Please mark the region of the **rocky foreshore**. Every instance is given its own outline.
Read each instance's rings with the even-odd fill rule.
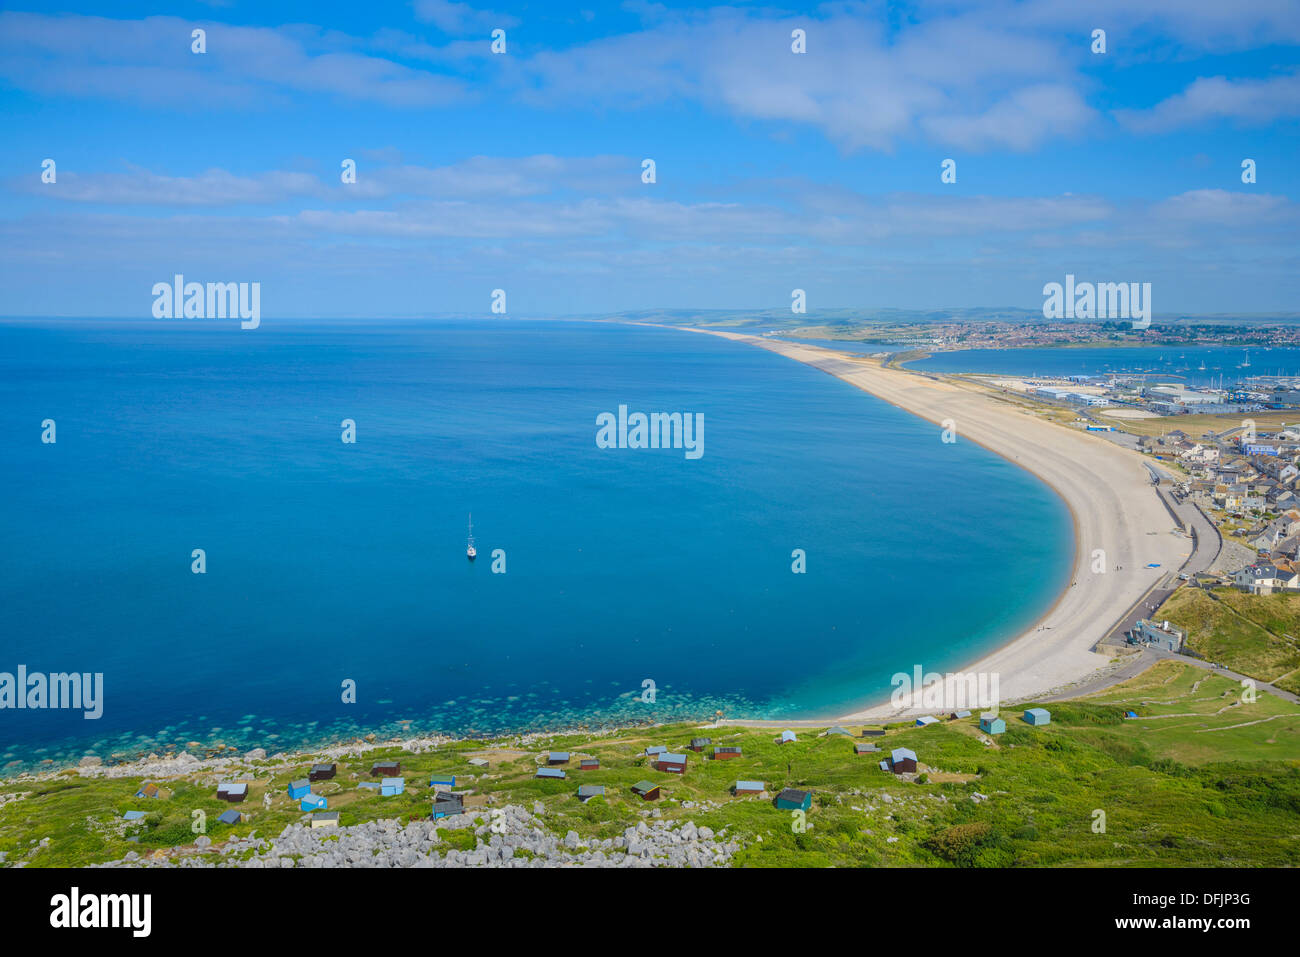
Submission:
[[[562,838],[546,830],[541,820],[546,812],[539,802],[531,812],[519,805],[473,811],[433,821],[415,821],[404,826],[392,818],[348,827],[312,829],[303,824],[288,825],[277,838],[249,837],[214,845],[204,836],[191,845],[143,858],[134,852],[104,867],[177,867],[326,868],[337,867],[422,868],[459,867],[725,867],[742,844],[689,821],[643,820],[613,838],[584,840],[572,829]],[[437,832],[473,829],[476,847],[460,850]]]

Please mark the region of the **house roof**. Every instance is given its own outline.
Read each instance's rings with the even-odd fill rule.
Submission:
[[[792,801],[797,803],[801,803],[808,798],[811,792],[797,789],[788,788],[782,790],[778,796],[778,800]]]
[[[553,768],[539,768],[536,773],[535,777],[558,778],[563,778],[567,776],[563,769]]]
[[[784,730],[781,734],[781,742],[795,741],[798,740],[794,732],[790,730]]]
[[[916,761],[917,757],[916,753],[910,749],[906,748],[894,748],[891,753],[891,761],[896,762],[906,759]]]
[[[747,781],[737,780],[734,786],[735,790],[747,790],[760,791],[764,790],[763,782],[755,781]]]
[[[658,756],[660,761],[670,763],[687,763],[687,757],[683,754],[679,754],[666,752]]]

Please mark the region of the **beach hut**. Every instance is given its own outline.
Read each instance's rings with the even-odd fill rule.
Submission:
[[[878,737],[886,735],[885,729],[881,728],[864,728],[861,733],[862,737]]]
[[[715,747],[713,754],[714,760],[724,760],[736,758],[742,756],[742,748],[738,746],[726,746],[724,747]]]
[[[692,739],[689,746],[690,750],[700,753],[707,747],[711,745],[711,739],[708,737],[698,737]]]
[[[136,810],[132,810],[124,813],[123,818],[127,821],[132,821],[139,820],[145,817],[145,812]],[[236,812],[228,812],[232,814]]]
[[[889,761],[890,769],[896,774],[916,772],[917,768],[917,756],[913,750],[905,748],[896,748],[891,753]]]
[[[580,759],[579,769],[583,771],[596,770],[600,768],[599,759],[594,757]]]
[[[930,715],[924,715],[915,719],[915,725],[923,727],[933,724],[938,723],[939,719]]]
[[[327,799],[323,796],[316,795],[309,793],[302,797],[300,804],[300,810],[305,811],[310,811],[323,810],[327,808]]]
[[[783,789],[775,799],[775,806],[779,809],[809,811],[811,804],[812,792],[798,789]]]
[[[650,746],[645,749],[645,755],[653,757],[667,752],[667,746]]]
[[[640,781],[632,787],[633,792],[647,801],[659,800],[660,796],[660,787],[648,781]]]
[[[779,744],[793,743],[797,741],[796,734],[792,731],[787,729],[782,732],[779,739]]]
[[[890,772],[890,767],[887,759],[879,761],[879,769],[886,772]]]
[[[309,772],[308,778],[310,782],[314,782],[334,778],[336,773],[336,765],[332,763],[313,764]]]
[[[1005,720],[992,713],[983,713],[980,717],[980,730],[990,735],[1003,734],[1006,729]]]
[[[851,733],[842,727],[837,726],[829,728],[826,732],[827,736],[835,735],[846,736],[851,736]]]
[[[372,776],[385,777],[396,776],[400,774],[400,762],[379,762],[372,765],[370,773]]]
[[[359,782],[357,786],[360,788],[375,790],[381,790],[382,786],[379,782]]]
[[[1131,710],[1125,711],[1125,718],[1135,718],[1138,716],[1136,712]]]
[[[437,819],[454,814],[460,814],[464,812],[464,795],[447,792],[437,792],[432,807],[432,819]]]
[[[310,783],[309,779],[301,779],[290,782],[288,786],[288,795],[291,800],[297,800],[301,799],[310,793]]]
[[[685,772],[687,764],[687,755],[670,753],[666,752],[658,757],[653,766],[658,770],[664,772],[682,774]]]
[[[1031,708],[1024,711],[1023,720],[1029,724],[1037,726],[1041,726],[1049,724],[1051,719],[1050,712],[1042,708]]]
[[[429,787],[433,788],[442,787],[454,787],[456,782],[455,775],[440,773],[436,773],[431,776],[429,783]]]
[[[140,798],[157,798],[159,795],[159,790],[157,786],[153,784],[145,784],[136,792],[135,797]]]
[[[394,796],[404,794],[404,778],[400,777],[384,777],[380,783],[380,792],[381,796]]]
[[[594,797],[600,796],[604,797],[605,789],[604,785],[581,785],[578,790],[578,797],[580,801],[584,803]]]
[[[489,762],[485,759],[476,757],[474,758],[470,758],[468,763],[477,769],[482,770],[487,770],[489,767]]]
[[[329,827],[337,827],[339,824],[339,811],[325,811],[327,812],[317,813],[312,815],[309,820],[309,826],[312,828]]]
[[[224,800],[233,803],[243,802],[247,797],[248,791],[248,787],[247,783],[241,782],[223,782],[218,784],[217,797],[220,800]]]
[[[553,751],[548,753],[547,761],[548,765],[556,765],[567,764],[570,759],[570,752]]]
[[[544,767],[538,769],[534,778],[539,778],[562,779],[566,777],[566,772],[559,768]]]
[[[856,756],[874,753],[879,753],[880,749],[877,745],[864,742],[856,742],[854,746]]]
[[[971,717],[972,713],[968,710],[957,710],[950,713],[949,718],[951,720],[957,720]]]
[[[738,796],[747,795],[761,795],[765,790],[764,783],[759,781],[751,781],[737,780],[732,789],[734,794]]]
[[[242,817],[241,813],[232,809],[222,813],[218,818],[218,822],[223,824],[230,825],[238,824],[242,821]]]

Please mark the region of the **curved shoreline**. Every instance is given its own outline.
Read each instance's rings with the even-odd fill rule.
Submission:
[[[997,673],[1003,702],[1039,697],[1085,680],[1113,659],[1090,650],[1155,584],[1180,566],[1190,543],[1170,532],[1169,517],[1152,488],[1141,456],[1109,442],[1050,423],[969,388],[815,346],[719,330],[667,326],[754,345],[817,368],[907,412],[942,427],[946,420],[955,423],[957,441],[970,440],[1034,475],[1062,498],[1072,518],[1075,546],[1071,580],[1044,615],[1023,632],[961,670],[966,673]],[[800,721],[728,722],[767,725],[862,721],[900,717],[913,712],[873,700],[852,713]],[[1103,573],[1092,572],[1094,552],[1104,551]]]

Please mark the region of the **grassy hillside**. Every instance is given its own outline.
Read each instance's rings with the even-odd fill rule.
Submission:
[[[896,725],[877,741],[884,750],[903,745],[917,751],[923,772],[910,782],[881,771],[872,756],[855,757],[850,738],[800,730],[798,743],[777,745],[773,730],[729,727],[701,731],[690,724],[631,729],[600,737],[564,734],[522,750],[467,741],[416,756],[391,748],[341,763],[336,781],[321,788],[346,825],[369,819],[427,817],[430,808],[429,773],[455,771],[459,789],[473,789],[470,805],[544,802],[546,825],[560,835],[572,828],[584,836],[612,837],[653,811],[722,830],[748,844],[735,863],[754,866],[999,866],[1300,865],[1300,708],[1267,695],[1244,704],[1233,681],[1169,660],[1098,698],[1050,705],[1053,723],[1036,729],[1007,712],[1007,733],[987,739],[972,719],[924,727]],[[0,796],[25,793],[0,805],[0,851],[31,866],[73,865],[122,857],[131,849],[145,854],[192,842],[191,811],[206,810],[209,836],[218,843],[231,833],[272,835],[302,817],[284,789],[311,762],[310,754],[286,768],[259,761],[249,801],[240,806],[252,819],[228,829],[214,821],[229,806],[214,799],[215,775],[167,783],[166,797],[153,801],[132,798],[140,779],[85,778],[70,770],[50,780],[0,785]],[[648,769],[643,749],[652,743],[681,748],[698,733],[745,748],[743,758],[717,762],[691,752],[685,776]],[[784,786],[808,788],[816,793],[806,832],[795,833],[790,812],[775,809],[769,799],[731,797],[729,788],[737,778],[764,780],[771,795]],[[401,760],[407,793],[389,799],[355,787],[380,757]],[[567,781],[532,778],[545,748],[573,750]],[[666,799],[650,805],[629,792],[630,785],[645,777],[662,785]],[[579,783],[605,783],[608,797],[582,804],[574,796]],[[143,826],[126,827],[120,817],[129,808],[151,812]],[[602,769],[585,773],[576,769],[577,754],[599,755]],[[479,754],[492,762],[488,772],[471,778],[468,758]],[[473,840],[471,832],[444,832],[458,846]],[[1098,811],[1105,813],[1105,833],[1093,831]],[[270,791],[273,807],[264,810],[261,795]]]
[[[1188,632],[1188,646],[1208,659],[1240,673],[1275,683],[1286,690],[1300,692],[1300,594],[1249,595],[1231,587],[1209,591],[1182,587],[1160,609],[1160,616]]]

